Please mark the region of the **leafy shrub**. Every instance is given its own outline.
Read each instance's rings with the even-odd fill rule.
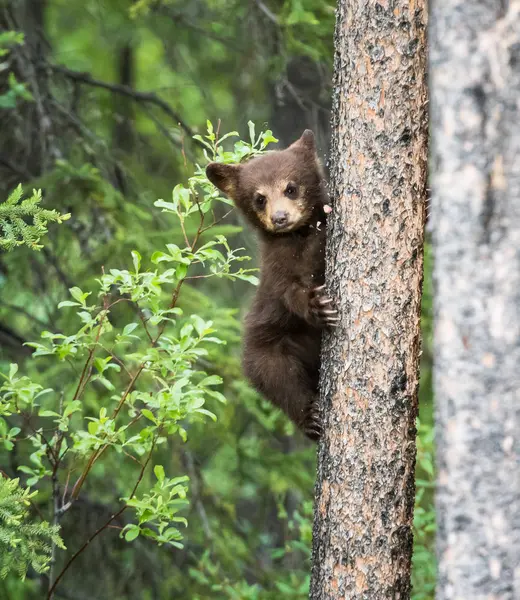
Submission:
[[[46,541],[62,549],[57,532],[57,521],[74,505],[94,469],[112,452],[135,465],[133,480],[122,495],[120,508],[84,542],[50,584],[49,595],[75,560],[96,536],[109,528],[126,510],[132,510],[136,519],[122,527],[121,534],[129,543],[141,535],[158,543],[182,549],[180,525],[187,525],[186,519],[178,514],[187,503],[188,476],[168,478],[162,465],[155,465],[153,481],[145,474],[156,449],[174,435],[186,442],[191,422],[208,418],[215,420],[217,415],[205,405],[225,402],[224,396],[216,388],[223,380],[216,374],[207,374],[209,346],[224,343],[210,322],[195,314],[186,314],[178,305],[182,290],[192,279],[217,277],[256,283],[255,270],[240,266],[248,257],[230,247],[223,234],[210,235],[219,220],[214,214],[217,203],[230,204],[206,178],[204,168],[197,165],[186,186],[176,185],[170,201],[158,200],[155,205],[178,219],[186,244],[183,248],[171,243],[144,260],[137,251],[132,251],[132,268],[103,270],[97,282],[96,293],[75,287],[70,289],[71,299],[60,302],[59,309],[75,311],[79,329],[73,334],[42,332],[42,341],[31,343],[34,358],[42,357],[59,368],[54,378],[60,381],[60,370],[73,368],[77,374],[76,385],[59,388],[45,387],[19,374],[17,365],[12,364],[0,389],[0,440],[8,451],[31,447],[29,462],[17,468],[27,476],[26,485],[51,490],[53,527],[44,522],[19,529],[22,541],[15,537],[15,519],[22,521],[26,514],[12,509],[32,496],[27,489],[19,491],[17,479],[3,484],[7,498],[3,543],[21,549],[8,559],[22,576],[30,564],[39,572],[46,570],[50,553],[55,550],[35,541],[47,531]],[[237,134],[233,132],[220,138],[208,121],[208,134],[199,141],[205,146],[204,155],[208,161],[239,162],[264,151],[275,139],[268,130],[257,136],[250,122],[251,142],[236,141],[233,151],[224,151],[222,141]],[[22,238],[33,245],[42,228],[45,216],[34,212],[38,233],[28,235],[20,223]],[[20,211],[36,210],[40,197],[37,193],[32,200],[21,202]],[[21,187],[6,203],[15,208],[21,196]],[[95,401],[86,401],[86,391],[94,392]],[[69,482],[72,471],[78,473],[74,483]]]

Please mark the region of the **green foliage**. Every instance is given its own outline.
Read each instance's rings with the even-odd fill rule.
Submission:
[[[8,75],[8,90],[0,95],[0,109],[11,109],[16,108],[18,99],[32,101],[33,97],[25,84],[18,82],[14,74],[11,71]],[[17,45],[23,44],[24,40],[24,33],[13,31],[5,31],[0,33],[0,58],[4,57],[9,54],[10,48]]]
[[[231,579],[226,571],[219,562],[214,560],[209,551],[204,552],[195,568],[190,569],[189,575],[197,585],[199,591],[192,600],[201,600],[205,598],[217,597],[230,600],[278,600],[281,596],[301,600],[306,600],[309,596],[313,511],[313,501],[304,501],[300,510],[296,510],[290,520],[281,506],[280,516],[290,536],[284,547],[272,549],[269,557],[276,565],[277,577],[271,581],[251,584],[243,577],[238,580]]]
[[[307,55],[318,61],[329,54],[330,50],[331,34],[334,28],[335,12],[336,3],[328,0],[318,3],[313,0],[285,0],[278,20],[285,30],[288,49],[296,54]]]
[[[43,343],[29,343],[35,350],[33,357],[47,357],[63,365],[56,376],[63,381],[71,365],[79,375],[76,385],[58,390],[35,383],[28,376],[18,376],[18,365],[12,364],[0,389],[0,429],[5,449],[20,451],[24,444],[30,443],[29,464],[21,464],[17,469],[27,475],[28,486],[51,484],[54,491],[61,471],[80,470],[72,490],[65,489],[66,502],[54,507],[54,516],[63,514],[71,508],[95,465],[108,449],[138,465],[131,492],[124,498],[120,514],[128,508],[135,512],[138,523],[126,525],[121,533],[128,542],[141,535],[158,543],[182,548],[182,536],[175,524],[188,522],[176,514],[186,505],[187,477],[166,478],[163,465],[155,465],[155,480],[142,495],[136,494],[155,449],[176,434],[185,442],[188,435],[187,426],[201,417],[216,420],[216,415],[205,407],[207,401],[225,402],[224,396],[214,388],[222,383],[221,376],[206,373],[202,366],[209,356],[208,345],[225,343],[216,334],[213,323],[196,314],[185,315],[178,304],[182,286],[194,278],[214,277],[256,282],[251,270],[234,265],[248,258],[231,249],[225,237],[219,234],[203,243],[203,237],[215,227],[214,204],[227,202],[207,179],[203,167],[197,166],[186,187],[179,185],[174,188],[171,203],[159,201],[155,204],[179,220],[184,236],[185,248],[169,242],[165,250],[152,253],[145,269],[140,252],[132,251],[132,269],[110,269],[97,279],[98,295],[74,287],[69,290],[72,299],[60,302],[59,309],[74,309],[79,327],[73,334],[42,332]],[[206,157],[227,162],[238,162],[262,152],[274,139],[270,131],[255,136],[254,124],[250,123],[251,143],[236,141],[233,151],[224,151],[220,143],[230,135],[218,139],[209,121],[208,133],[203,141],[207,148]],[[9,429],[6,419],[15,416],[22,418],[21,426]],[[86,392],[94,386],[95,402],[84,403]],[[42,428],[27,427],[35,417],[42,421]],[[193,219],[197,228],[190,240],[187,232]],[[22,574],[28,563],[27,559],[18,569]]]
[[[0,578],[5,579],[10,572],[15,573],[24,580],[27,570],[31,567],[38,573],[43,573],[48,570],[53,544],[62,549],[66,549],[59,535],[59,527],[50,525],[45,521],[38,522],[30,518],[28,507],[37,493],[20,487],[18,479],[10,479],[0,476]]]
[[[14,109],[17,105],[18,99],[29,101],[33,100],[32,94],[27,90],[26,86],[18,81],[13,73],[9,73],[8,82],[9,90],[5,93],[0,95],[0,109]]]
[[[9,47],[17,45],[22,44],[24,40],[24,36],[23,33],[14,31],[4,31],[0,33],[0,57],[5,57],[9,52]]]
[[[9,196],[5,202],[0,205],[0,250],[11,250],[16,247],[24,244],[34,250],[38,250],[42,248],[38,243],[41,237],[47,233],[47,225],[51,222],[61,223],[70,218],[70,214],[60,214],[55,210],[43,209],[40,205],[42,198],[41,190],[33,190],[33,194],[30,198],[22,199],[23,191],[21,183]]]
[[[436,576],[436,562],[434,544],[434,538],[436,526],[433,493],[435,482],[433,448],[433,427],[420,424],[418,428],[419,434],[417,441],[417,468],[416,485],[417,489],[414,516],[414,546],[412,580],[412,600],[430,600],[434,597]]]
[[[320,2],[313,0],[286,0],[277,3],[263,0],[257,3],[259,17],[263,16],[283,34],[282,38],[286,45],[288,51],[297,55],[307,55],[318,61],[330,53],[332,45],[332,32],[334,27],[335,11],[336,3],[331,0]],[[176,0],[135,0],[130,9],[130,14],[133,19],[149,16],[151,12],[156,11],[162,7],[176,7]],[[208,2],[208,6],[214,9],[218,7],[218,3]],[[238,12],[239,8],[237,3],[234,9]]]
[[[186,495],[188,488],[184,483],[190,480],[187,476],[171,479],[165,478],[163,465],[155,465],[154,472],[158,480],[148,493],[144,494],[141,498],[135,498],[126,499],[127,505],[135,509],[138,519],[138,524],[129,524],[124,528],[122,533],[127,541],[131,541],[140,535],[151,538],[160,545],[168,544],[176,548],[184,548],[180,541],[182,536],[177,528],[171,524],[176,523],[187,525],[187,519],[177,516],[178,511],[187,504]]]

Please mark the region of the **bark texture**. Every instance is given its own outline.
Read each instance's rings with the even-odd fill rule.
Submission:
[[[324,338],[321,389],[326,432],[320,448],[316,494],[311,599],[407,599],[410,594],[410,573],[414,495],[414,474],[420,333],[419,329],[427,155],[425,50],[426,5],[424,0],[339,0],[337,16],[332,138],[331,195],[333,210],[328,226],[327,271],[329,295],[336,300],[341,316],[340,328]]]
[[[433,150],[432,209],[435,267],[435,370],[437,457],[439,470],[437,500],[439,576],[437,598],[455,600],[511,600],[520,598],[520,143],[520,1],[442,0],[433,4],[431,48],[432,129]]]

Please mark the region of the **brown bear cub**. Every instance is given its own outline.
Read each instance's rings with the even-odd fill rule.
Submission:
[[[331,300],[324,295],[325,228],[327,197],[324,178],[317,156],[313,132],[307,129],[300,139],[284,150],[270,152],[240,165],[210,163],[205,170],[210,181],[233,200],[237,207],[259,233],[261,256],[260,281],[252,306],[246,318],[243,348],[243,367],[245,375],[259,392],[283,410],[310,439],[317,440],[322,433],[317,404],[320,360],[321,333],[324,326],[334,326],[338,318]]]

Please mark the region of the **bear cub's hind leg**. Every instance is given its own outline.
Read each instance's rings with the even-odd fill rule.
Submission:
[[[245,374],[256,390],[284,411],[303,432],[311,439],[317,441],[321,435],[322,430],[318,406],[317,376],[310,375],[298,357],[288,354],[281,348],[277,346],[256,346],[246,343],[244,350],[244,356],[243,365]]]

